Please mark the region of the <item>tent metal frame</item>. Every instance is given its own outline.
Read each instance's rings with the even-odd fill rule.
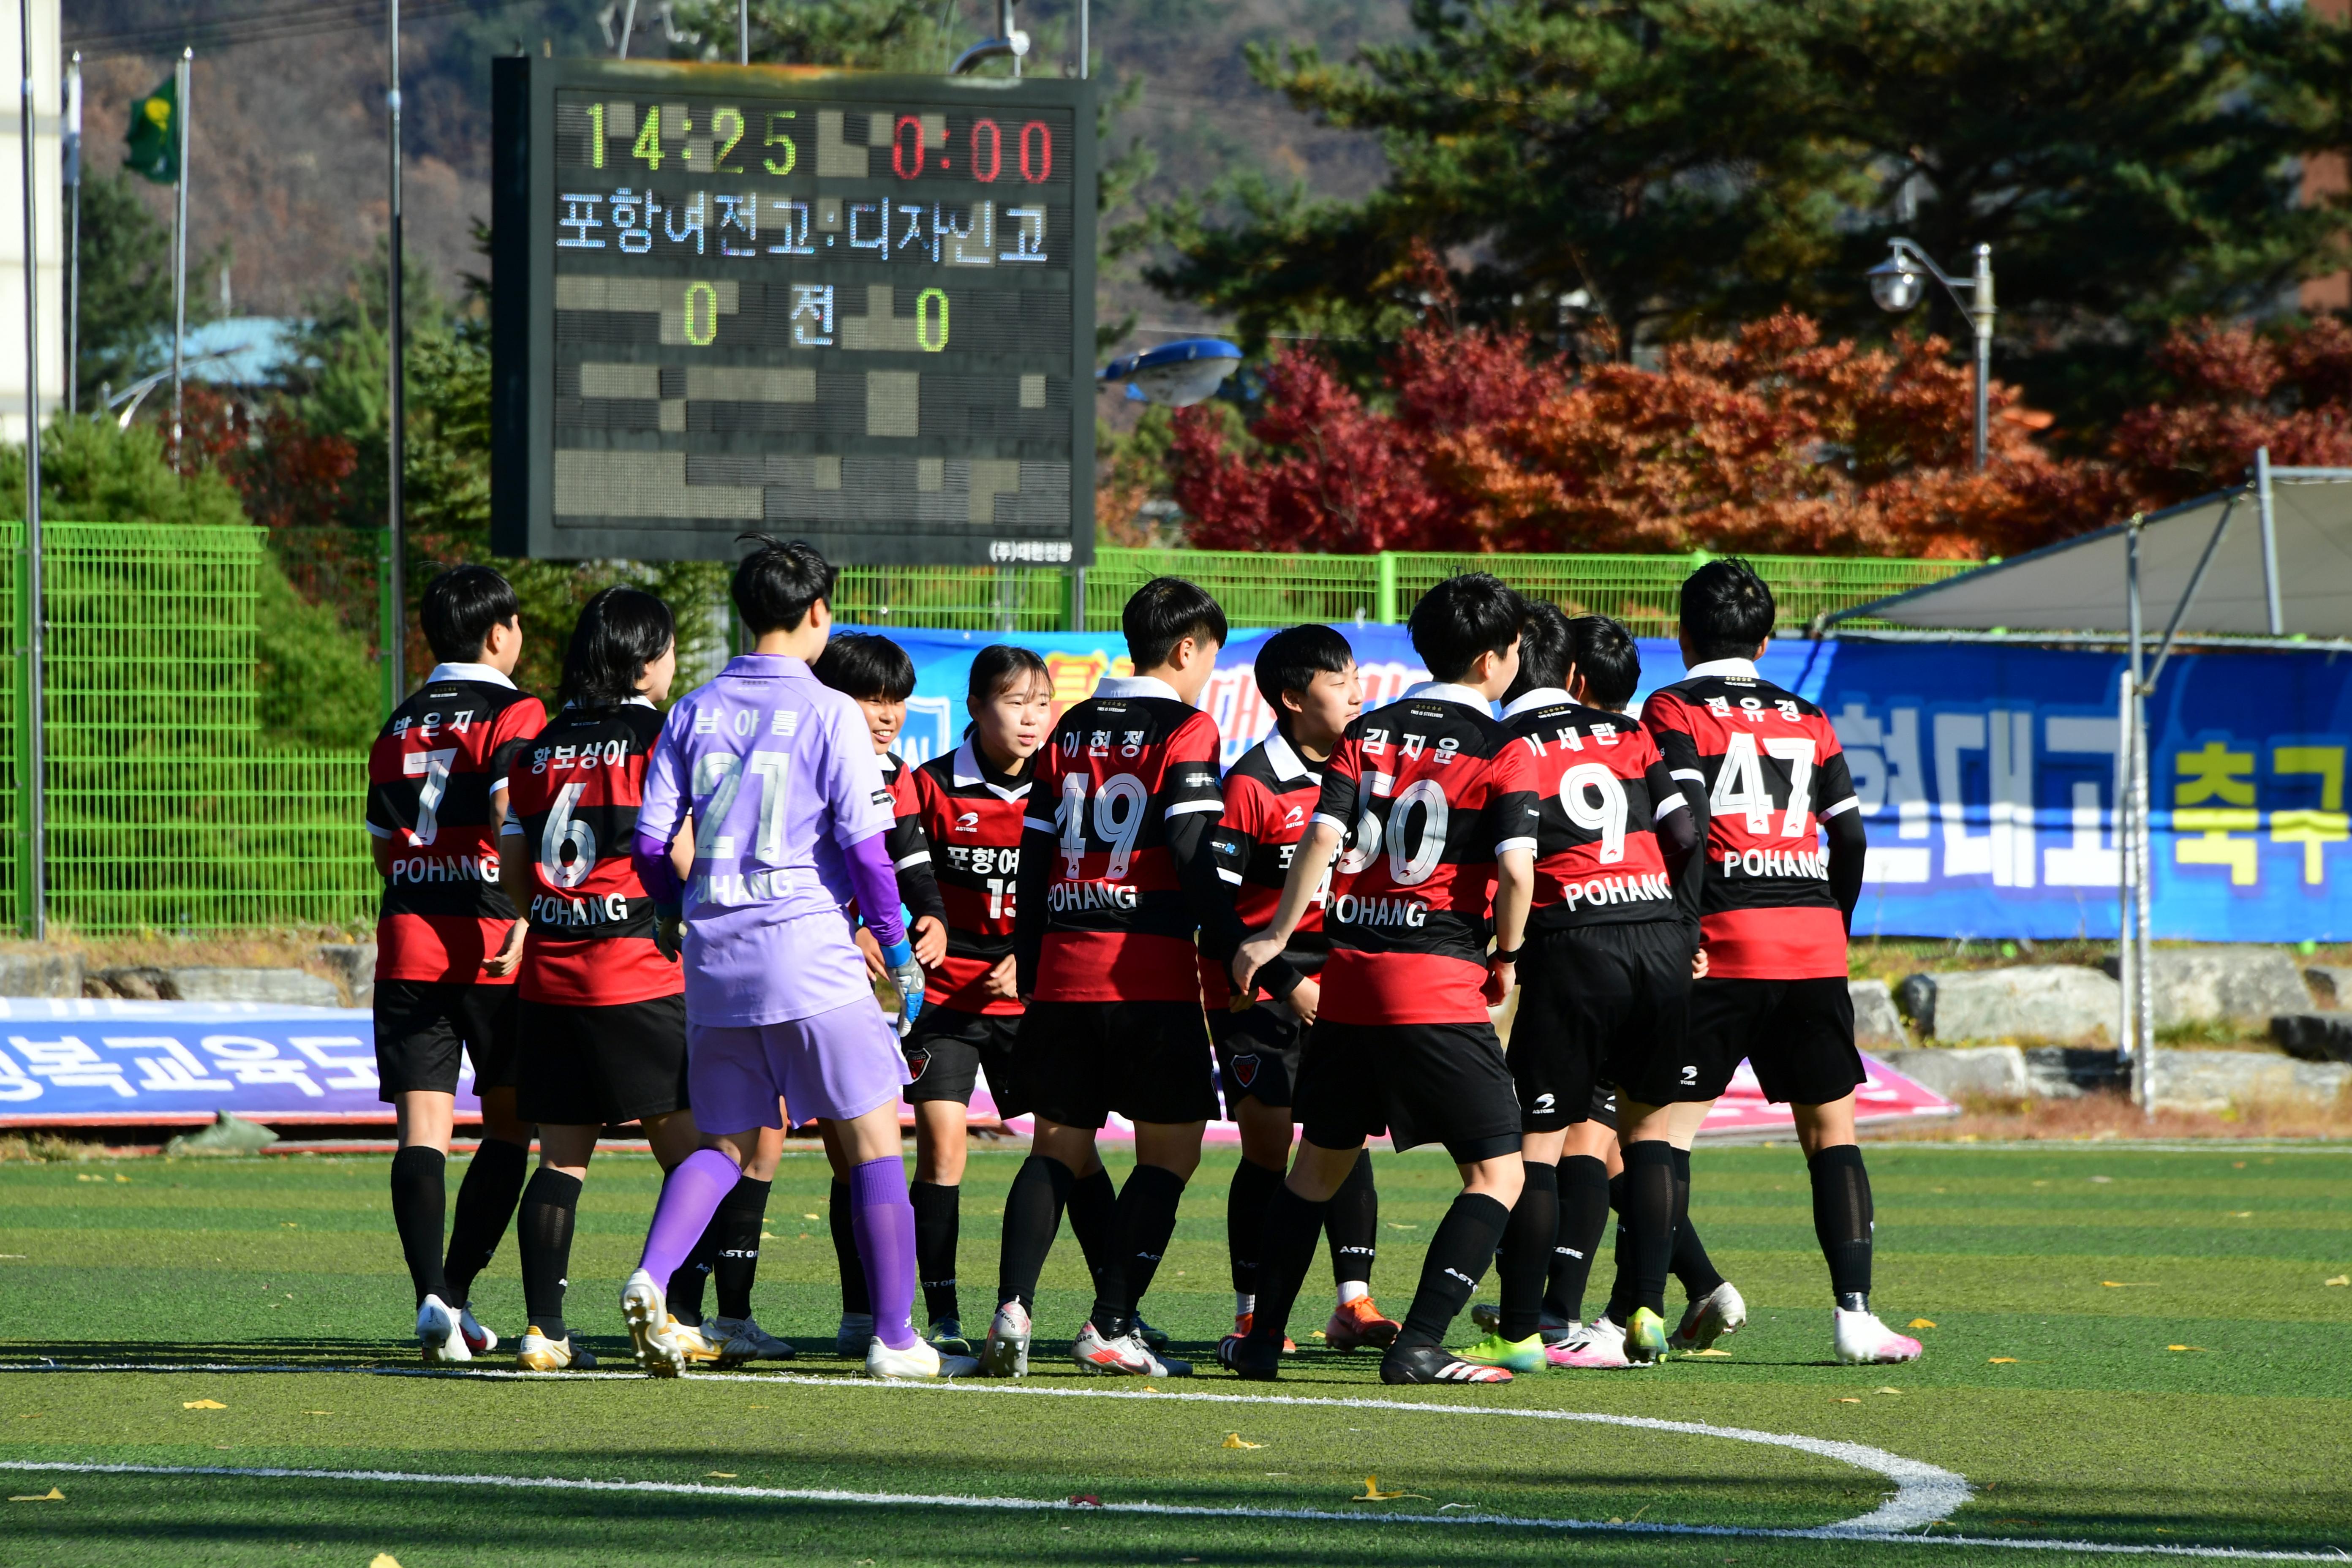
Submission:
[[[2118,889],[2119,1048],[2131,1065],[2133,1095],[2147,1117],[2153,1118],[2155,1012],[2151,958],[2152,823],[2148,760],[2147,704],[2167,661],[2182,643],[2228,648],[2320,651],[2352,648],[2345,639],[2294,639],[2285,633],[2276,543],[2274,484],[2285,482],[2352,482],[2352,468],[2273,467],[2266,447],[2258,450],[2249,478],[2241,484],[1986,567],[1984,573],[2009,571],[2098,539],[2122,535],[2126,543],[2126,626],[2120,639],[2114,633],[1837,631],[1839,621],[1882,616],[1894,606],[1947,585],[1951,579],[1821,618],[1811,635],[1876,640],[2125,645],[2129,659],[2117,682],[2119,746],[2116,781],[2115,837],[2120,870]],[[2260,535],[2268,636],[2261,638],[2181,633],[2184,621],[2242,503],[2252,500]],[[2160,637],[2150,647],[2140,581],[2140,541],[2147,526],[2218,503],[2221,513]]]

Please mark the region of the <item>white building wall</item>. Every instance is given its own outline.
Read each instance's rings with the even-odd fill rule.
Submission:
[[[37,214],[38,382],[41,417],[44,423],[64,406],[67,310],[60,131],[63,99],[63,59],[60,48],[59,0],[31,0],[31,20],[36,100],[34,121]],[[27,397],[24,268],[26,257],[21,112],[22,37],[16,5],[0,6],[0,440],[19,444],[26,438]]]

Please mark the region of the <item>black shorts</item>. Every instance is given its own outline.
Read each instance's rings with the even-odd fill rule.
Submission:
[[[1507,1055],[1527,1132],[1553,1132],[1587,1119],[1596,1086],[1618,1081],[1618,1073],[1681,1049],[1692,985],[1690,969],[1698,932],[1680,921],[1591,925],[1537,932],[1529,938],[1518,967],[1521,994]]]
[[[631,1122],[688,1108],[685,997],[673,995],[615,1005],[562,1005],[523,1000],[518,1004],[516,1069],[518,1117],[530,1123],[562,1126],[602,1126]]]
[[[1237,1014],[1220,1008],[1209,1015],[1209,1028],[1214,1046],[1227,1121],[1238,1120],[1238,1104],[1244,1097],[1254,1097],[1267,1107],[1293,1108],[1304,1029],[1286,1005],[1259,1003]]]
[[[1100,1129],[1114,1111],[1136,1122],[1174,1124],[1212,1120],[1219,1114],[1207,1030],[1198,1001],[1144,1000],[1126,1002],[1032,1002],[1022,1019],[1014,1054],[1023,1101],[1037,1115],[1064,1125]]]
[[[1602,1126],[1613,1131],[1619,1127],[1619,1107],[1617,1091],[1613,1088],[1597,1084],[1592,1092],[1586,1120]]]
[[[1809,1105],[1831,1103],[1850,1094],[1865,1078],[1854,1040],[1854,1017],[1848,983],[1843,976],[1786,980],[1708,978],[1692,986],[1688,1027],[1682,1051],[1654,1057],[1635,1074],[1620,1076],[1618,1086],[1626,1099],[1650,1104],[1710,1100],[1721,1095],[1743,1057],[1750,1062],[1768,1100]]]
[[[392,980],[377,982],[373,989],[373,1028],[381,1100],[392,1103],[399,1093],[413,1091],[457,1092],[462,1048],[473,1063],[475,1092],[514,1085],[516,984],[490,984]]]
[[[1014,1044],[1022,1021],[1021,1014],[986,1015],[940,1008],[927,1009],[919,1015],[912,1035],[901,1044],[909,1071],[915,1076],[903,1091],[907,1102],[952,1101],[968,1107],[984,1068],[990,1092],[1000,1118],[1008,1119],[1026,1113],[1014,1065]]]
[[[1325,1149],[1347,1150],[1386,1130],[1399,1152],[1430,1142],[1442,1143],[1457,1163],[1472,1163],[1518,1152],[1521,1144],[1520,1118],[1514,1087],[1496,1033],[1488,1023],[1364,1025],[1318,1021],[1306,1039],[1293,1109],[1307,1141]]]

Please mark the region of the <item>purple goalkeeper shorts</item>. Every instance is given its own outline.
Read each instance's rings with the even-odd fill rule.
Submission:
[[[698,1129],[704,1133],[733,1134],[785,1125],[777,1102],[781,1097],[793,1119],[850,1120],[894,1101],[910,1079],[890,1026],[873,1001],[862,999],[858,1003],[796,1020],[750,1026],[688,1026],[689,1098]]]

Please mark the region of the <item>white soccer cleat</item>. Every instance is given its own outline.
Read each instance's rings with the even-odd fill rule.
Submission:
[[[1921,1342],[1889,1330],[1873,1312],[1833,1309],[1833,1337],[1837,1361],[1850,1364],[1878,1364],[1906,1363],[1918,1359],[1922,1352]]]
[[[667,1319],[665,1327],[667,1335],[688,1364],[716,1363],[723,1362],[722,1342],[707,1331],[708,1325],[686,1325],[672,1316]]]
[[[860,1358],[865,1356],[874,1338],[874,1319],[872,1313],[856,1313],[844,1312],[836,1331],[835,1353],[843,1357]]]
[[[867,1375],[879,1380],[937,1379],[971,1375],[980,1370],[980,1363],[973,1357],[941,1354],[935,1346],[919,1337],[905,1349],[891,1349],[877,1335],[866,1350],[865,1365]]]
[[[1622,1369],[1632,1364],[1624,1347],[1624,1328],[1603,1316],[1582,1327],[1581,1331],[1563,1343],[1546,1345],[1546,1359],[1551,1366],[1576,1369]]]
[[[1681,1354],[1707,1350],[1718,1340],[1734,1334],[1747,1323],[1748,1315],[1743,1298],[1728,1281],[1722,1282],[1704,1298],[1688,1302],[1680,1324],[1668,1338],[1669,1349]]]
[[[754,1360],[790,1361],[797,1355],[795,1346],[765,1331],[751,1317],[737,1318],[717,1317],[707,1319],[702,1326],[703,1339],[718,1347],[719,1360],[723,1366]]]
[[[687,1360],[683,1350],[669,1332],[676,1321],[667,1314],[663,1289],[642,1267],[632,1273],[621,1292],[620,1303],[639,1366],[655,1377],[676,1377],[683,1369]]]
[[[1175,1377],[1190,1376],[1192,1369],[1190,1362],[1159,1356],[1145,1344],[1140,1333],[1133,1330],[1115,1338],[1104,1337],[1090,1321],[1084,1325],[1073,1344],[1073,1359],[1081,1370],[1114,1375]]]
[[[473,1314],[469,1301],[459,1309],[458,1320],[460,1331],[470,1353],[475,1356],[480,1356],[496,1348],[500,1342],[496,1333],[478,1322]]]
[[[992,1377],[1022,1377],[1027,1374],[1032,1327],[1030,1313],[1016,1300],[1002,1303],[992,1319],[982,1357],[982,1371]]]
[[[418,1307],[415,1331],[426,1363],[457,1363],[469,1362],[473,1357],[460,1328],[459,1318],[437,1295],[427,1294]]]
[[[517,1358],[518,1370],[537,1373],[594,1369],[596,1360],[584,1345],[575,1345],[569,1336],[557,1340],[548,1339],[535,1325],[528,1327],[521,1341]]]

